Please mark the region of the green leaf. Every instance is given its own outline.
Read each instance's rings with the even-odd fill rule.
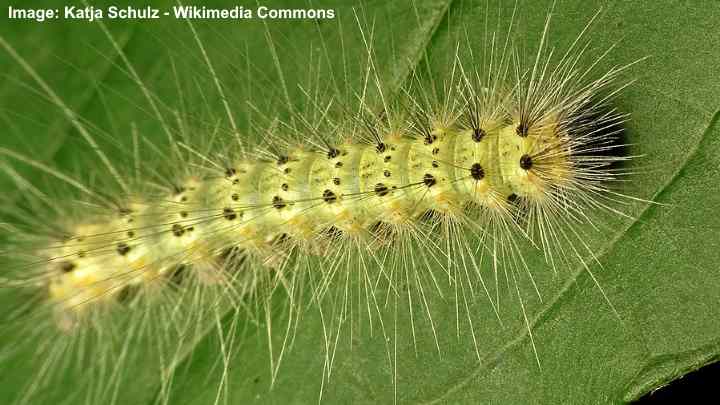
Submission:
[[[601,264],[590,267],[618,314],[613,312],[587,271],[579,265],[554,274],[536,253],[527,254],[541,297],[536,296],[528,279],[519,281],[535,349],[513,288],[501,293],[500,323],[480,291],[469,307],[478,353],[462,307],[458,327],[454,291],[443,296],[428,290],[429,307],[437,334],[437,343],[423,309],[415,301],[413,337],[406,300],[384,309],[388,339],[377,329],[348,330],[339,343],[331,377],[323,383],[322,399],[329,403],[459,403],[596,403],[629,401],[713,360],[720,355],[720,280],[720,218],[715,212],[720,203],[717,186],[720,182],[720,96],[719,33],[720,4],[709,1],[685,5],[669,1],[649,3],[637,2],[560,0],[554,6],[549,41],[562,54],[600,6],[603,10],[588,34],[595,55],[618,43],[600,67],[626,64],[650,56],[630,70],[627,77],[638,80],[618,97],[618,109],[633,114],[627,128],[638,171],[626,192],[661,204],[633,203],[624,209],[633,219],[611,218],[587,242]],[[125,72],[125,66],[95,23],[64,21],[37,23],[13,21],[0,27],[0,32],[78,114],[111,135],[98,139],[115,161],[122,163],[132,127],[157,144],[165,142],[163,132],[147,101]],[[459,34],[480,45],[487,20],[493,30],[497,13],[501,15],[500,27],[507,27],[514,3],[426,0],[417,2],[367,3],[357,10],[366,27],[372,25],[377,67],[391,93],[396,90],[427,51],[432,68],[443,72],[445,57],[455,51],[452,39]],[[181,21],[107,22],[111,32],[144,81],[159,99],[201,120],[223,116],[220,103],[187,25]],[[325,353],[322,319],[312,308],[303,317],[272,388],[265,325],[245,325],[229,373],[227,390],[232,403],[312,403],[319,399]],[[15,61],[2,54],[0,64],[6,79],[0,87],[0,117],[8,135],[0,135],[0,146],[16,149],[69,171],[84,172],[97,165],[95,157],[62,114],[18,82],[34,84]],[[195,24],[244,131],[253,124],[244,120],[245,98],[271,104],[284,99],[262,21],[208,22]],[[334,72],[342,72],[342,61],[361,61],[366,51],[350,7],[327,1],[314,7],[336,7],[342,29],[331,20],[319,24],[267,21],[292,103],[302,97],[293,84],[304,81],[303,52],[317,32],[332,45],[343,35],[345,48],[328,48]],[[217,331],[210,331],[180,366],[169,397],[173,403],[212,403],[221,374]],[[160,381],[150,357],[145,364],[131,364],[118,398],[121,403],[152,403],[159,394]],[[550,3],[525,1],[517,4],[515,46],[534,55]],[[11,360],[17,374],[0,376],[2,391],[14,396],[20,382],[36,372],[37,360],[29,353]],[[168,53],[173,58],[187,98],[180,100]],[[72,394],[74,384],[48,388],[50,398]],[[355,87],[361,82],[362,66],[351,66],[347,78]],[[282,343],[283,315],[276,315],[274,347]],[[249,84],[244,73],[247,57],[253,67]],[[19,338],[3,331],[3,346]],[[202,99],[190,90],[198,86],[209,99]],[[233,333],[230,316],[223,321],[227,332]],[[276,83],[259,93],[258,83]],[[12,187],[5,177],[0,186]]]

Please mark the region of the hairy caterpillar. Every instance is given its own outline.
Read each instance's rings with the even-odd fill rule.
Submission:
[[[216,349],[222,353],[220,365],[214,368],[226,371],[233,366],[221,363],[227,362],[236,336],[235,330],[244,319],[265,319],[264,311],[275,311],[274,299],[289,290],[291,313],[298,314],[287,321],[287,333],[281,335],[280,346],[285,348],[284,335],[303,339],[302,332],[314,324],[299,319],[304,307],[302,294],[310,295],[325,312],[321,322],[327,325],[326,345],[304,345],[313,348],[326,364],[321,368],[329,373],[338,339],[335,334],[344,318],[366,316],[370,318],[379,354],[364,356],[353,355],[353,359],[360,362],[375,358],[376,364],[386,364],[389,356],[395,369],[385,372],[393,378],[402,378],[403,359],[398,359],[397,343],[388,344],[377,340],[397,341],[395,334],[410,331],[410,342],[429,341],[443,353],[451,345],[447,329],[470,330],[469,339],[477,342],[467,342],[473,349],[468,361],[486,360],[482,353],[488,338],[484,329],[502,328],[501,323],[512,323],[514,315],[521,329],[530,329],[522,306],[533,300],[533,279],[526,270],[533,269],[532,275],[537,278],[543,258],[533,261],[533,251],[539,250],[528,242],[530,236],[549,256],[551,262],[563,258],[572,261],[575,255],[552,251],[568,245],[545,239],[532,228],[514,224],[538,223],[532,207],[548,189],[531,190],[520,180],[525,169],[539,171],[537,159],[532,159],[533,146],[524,144],[526,154],[503,156],[501,152],[513,152],[509,146],[500,147],[501,133],[515,132],[505,137],[514,141],[543,140],[544,128],[561,123],[572,128],[577,117],[599,119],[593,110],[586,110],[581,102],[575,110],[566,106],[561,111],[573,119],[555,118],[543,111],[539,132],[532,136],[524,136],[534,125],[522,125],[521,115],[514,111],[522,104],[520,95],[532,100],[532,105],[543,105],[531,96],[542,93],[550,104],[556,104],[571,92],[561,86],[553,98],[546,95],[553,90],[540,86],[543,92],[532,93],[530,83],[545,83],[548,87],[553,81],[532,82],[529,65],[519,65],[519,75],[512,71],[516,65],[508,53],[491,71],[495,73],[501,72],[500,77],[483,86],[476,82],[472,72],[480,72],[490,64],[477,53],[471,71],[467,63],[454,64],[455,52],[450,52],[453,69],[448,69],[446,77],[437,82],[448,84],[431,90],[425,83],[433,82],[432,71],[425,77],[422,72],[412,74],[411,80],[419,84],[397,92],[395,98],[407,106],[392,106],[390,100],[371,114],[368,99],[361,99],[359,111],[329,119],[325,114],[332,108],[326,101],[319,101],[324,90],[318,77],[310,77],[311,86],[302,89],[309,94],[305,114],[294,114],[279,123],[270,117],[267,125],[255,125],[272,139],[272,147],[261,145],[256,147],[243,141],[246,153],[227,147],[218,149],[217,144],[233,144],[236,134],[246,135],[233,129],[232,118],[223,119],[225,129],[218,130],[215,120],[197,119],[200,125],[193,129],[209,135],[199,139],[186,135],[194,132],[182,127],[190,124],[181,119],[172,132],[176,139],[165,149],[154,147],[159,150],[171,150],[171,171],[175,172],[174,181],[159,192],[148,185],[164,175],[152,173],[163,169],[168,172],[167,161],[154,168],[152,162],[143,162],[137,183],[130,193],[118,191],[111,170],[100,169],[105,173],[98,181],[108,186],[96,185],[88,188],[95,199],[75,196],[71,187],[60,186],[59,196],[73,194],[78,203],[66,203],[71,213],[70,241],[47,243],[43,246],[66,251],[46,257],[26,248],[13,251],[40,256],[46,264],[65,266],[79,266],[66,270],[68,275],[87,267],[95,275],[110,261],[129,260],[130,271],[103,277],[112,280],[112,288],[103,287],[88,297],[69,295],[80,300],[59,314],[59,326],[70,326],[77,321],[75,307],[91,313],[96,309],[100,311],[99,318],[107,318],[110,310],[112,322],[100,320],[102,327],[75,341],[84,346],[83,352],[92,353],[93,345],[108,345],[106,364],[95,365],[85,369],[103,374],[83,395],[88,402],[98,402],[103,398],[132,398],[132,385],[122,382],[121,373],[132,373],[112,367],[115,357],[130,367],[145,354],[141,342],[149,342],[152,348],[147,352],[157,352],[161,358],[150,360],[162,365],[162,371],[155,369],[146,372],[153,375],[172,370],[178,358],[183,359],[187,349],[184,345],[194,346],[215,324],[222,331]],[[489,190],[498,195],[490,200],[503,207],[494,212],[505,221],[493,218],[491,213],[478,214],[479,210],[459,209],[458,199],[475,197],[468,186],[484,179],[497,181]],[[490,224],[509,224],[513,232],[500,231],[485,238],[466,235],[466,241],[442,237],[457,228],[446,217],[463,223],[463,229],[472,228],[469,220],[460,221],[469,211]],[[275,233],[263,232],[263,244],[243,246],[243,250],[258,250],[256,254],[239,254],[225,249],[231,242],[254,241],[247,237],[237,240],[227,239],[231,221],[243,221],[247,224],[258,225]],[[561,152],[559,162],[551,162],[551,171],[545,175],[553,185],[568,182],[568,157],[584,159],[587,155]],[[361,88],[378,87],[375,98],[381,100],[388,97],[376,81],[378,56],[365,61],[370,66],[360,70]],[[446,322],[439,324],[427,309],[434,300],[442,301],[437,290],[448,295],[450,303],[442,307],[459,314],[445,318]],[[330,215],[326,211],[341,205],[341,199],[350,205],[349,213],[354,215],[353,221],[339,223],[336,229],[321,226],[340,215],[334,212]],[[174,396],[164,390],[174,390],[178,384],[171,384],[173,376],[163,375],[158,399],[182,401],[192,395]],[[107,210],[109,204],[99,205],[100,209],[87,206],[89,202],[96,203],[107,198],[105,189],[114,189],[113,199],[124,198],[119,207],[128,210]],[[447,199],[438,190],[448,191],[456,176],[457,165],[463,170],[465,189],[450,188],[456,194]],[[314,381],[327,381],[336,398],[360,398],[350,391],[332,387],[338,381],[336,375],[330,381],[318,376]],[[387,309],[408,313],[398,315],[403,322],[393,325],[374,314]],[[483,258],[486,264],[494,262],[507,263],[507,272],[500,264],[496,272],[490,264],[485,280],[473,272],[481,268]],[[250,188],[251,192],[234,192],[232,182],[239,179],[243,168],[248,172],[251,183],[239,183],[235,186]],[[222,260],[238,260],[253,271],[227,273],[227,263]],[[213,396],[226,388],[227,378],[222,371],[211,390]],[[75,254],[88,247],[80,263],[66,263],[65,256],[69,253]],[[368,178],[350,188],[344,188],[364,167]],[[389,197],[402,206],[396,210],[388,210],[378,200]],[[457,164],[458,156],[474,155],[468,151],[479,151],[480,158]],[[254,309],[251,298],[245,303],[246,294],[257,295],[266,302]],[[282,389],[283,380],[302,373],[281,371],[277,388]],[[406,225],[398,226],[375,225],[373,220],[380,215],[390,219],[384,223]],[[348,234],[358,222],[357,232],[370,238],[349,238]],[[247,346],[242,345],[239,356],[232,357],[232,361],[242,364]],[[400,387],[399,399],[408,398],[401,391],[408,383],[401,381],[388,386]],[[514,192],[522,195],[518,203],[509,203],[506,198]],[[221,116],[225,106],[218,102],[211,116]],[[469,111],[482,111],[482,121],[476,117],[460,121],[457,117],[474,117]],[[275,95],[292,105],[291,97],[285,97],[283,86]],[[508,171],[507,182],[503,177],[490,175],[492,166],[500,173]],[[215,189],[207,196],[195,200],[198,190]],[[82,282],[70,289],[91,288],[98,284]],[[197,242],[191,234],[196,231],[202,232],[201,244],[189,245]],[[496,48],[490,46],[493,55],[498,55],[503,41],[498,39]],[[438,159],[432,157],[437,144],[443,146],[437,154],[447,153]],[[341,143],[343,133],[350,133],[352,141],[346,144]],[[450,137],[465,141],[447,148]],[[172,304],[161,303],[158,310],[151,301],[166,299]],[[367,328],[366,323],[352,320],[346,324]],[[489,247],[497,240],[502,247],[498,253]],[[58,369],[64,360],[52,359],[51,366]],[[611,114],[608,123],[617,123],[623,118]],[[350,306],[359,305],[353,301],[360,298],[365,306],[351,310]],[[246,290],[228,291],[229,282]],[[478,102],[480,108],[467,108],[468,100]],[[299,215],[302,221],[291,226],[286,223]],[[394,197],[392,189],[393,183],[401,192],[401,197]],[[266,212],[277,215],[273,220],[259,217]],[[125,331],[133,340],[120,335],[126,325],[134,328]],[[392,132],[403,135],[396,140],[386,138]],[[485,308],[481,316],[471,317],[477,308]],[[562,141],[559,150],[565,150],[572,142]],[[474,321],[487,322],[481,327],[466,324]],[[215,89],[213,81],[207,80],[204,88]],[[128,218],[146,225],[127,225]],[[191,309],[195,314],[183,319],[181,315]],[[298,150],[288,147],[296,144],[305,145],[304,149]],[[89,314],[90,320],[84,318],[81,323],[92,323],[96,320]],[[289,174],[306,171],[300,179]],[[552,275],[552,266],[543,265],[546,272]],[[223,83],[223,98],[227,97],[227,84]],[[304,207],[290,210],[290,202]],[[542,71],[545,53],[542,58],[537,71]],[[351,248],[357,250],[345,256],[343,252]],[[376,132],[384,134],[379,140],[372,135]],[[11,174],[18,163],[11,160]],[[132,264],[139,260],[147,260],[148,264]],[[133,81],[133,73],[126,68],[128,77]],[[35,333],[39,332],[33,323],[28,322]],[[136,144],[154,148],[140,140]],[[209,227],[200,230],[205,219]],[[547,286],[539,285],[538,291],[545,291]],[[487,130],[480,122],[491,123]],[[119,175],[121,181],[133,177]],[[345,296],[353,292],[351,303]],[[7,156],[17,159],[9,149]],[[24,235],[39,234],[25,230]],[[488,283],[487,292],[483,290],[483,283]],[[352,160],[346,166],[343,157]],[[183,229],[173,229],[174,225],[182,225]],[[223,256],[221,261],[215,260],[219,253]],[[22,184],[23,177],[17,176],[16,180]],[[186,226],[198,228],[187,232]],[[304,289],[305,284],[310,286],[310,293]],[[169,118],[153,118],[161,122]],[[522,158],[530,154],[530,162]],[[362,125],[369,126],[372,131],[367,131]],[[37,270],[43,267],[35,265],[31,268]],[[500,39],[504,31],[497,30]],[[566,76],[555,77],[560,82]],[[264,150],[262,156],[258,156],[258,150]],[[544,355],[541,364],[549,360]],[[314,167],[318,174],[309,173]],[[396,146],[393,152],[387,145]],[[221,154],[210,155],[219,149]],[[35,189],[25,188],[29,194]],[[58,297],[62,290],[54,290]],[[158,156],[152,150],[149,156]],[[321,165],[330,165],[321,171]],[[182,244],[173,247],[176,240]],[[566,264],[557,264],[561,270]],[[162,262],[170,257],[169,264]],[[278,172],[276,177],[267,175]],[[427,208],[434,208],[429,215]],[[81,242],[77,236],[85,236]],[[186,268],[192,262],[193,269]],[[372,52],[378,51],[373,44]],[[156,255],[148,260],[147,255]],[[531,351],[531,358],[537,355]],[[92,224],[86,219],[93,218]],[[427,195],[434,197],[428,201]],[[579,260],[585,259],[584,253]]]

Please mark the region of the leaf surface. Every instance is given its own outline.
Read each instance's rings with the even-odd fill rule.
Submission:
[[[323,386],[323,401],[365,403],[597,403],[630,401],[656,387],[718,358],[720,349],[720,276],[720,226],[718,185],[720,181],[720,66],[718,62],[720,4],[710,1],[685,4],[668,1],[649,3],[638,2],[561,0],[555,6],[548,40],[561,51],[567,48],[599,7],[603,8],[589,35],[596,53],[618,43],[600,66],[624,65],[646,56],[650,57],[629,70],[629,77],[638,80],[618,97],[618,109],[632,113],[627,132],[639,170],[626,192],[661,204],[633,203],[626,208],[632,219],[611,218],[586,241],[601,264],[590,267],[618,314],[613,312],[587,271],[581,265],[554,274],[535,253],[527,256],[541,296],[536,296],[528,278],[518,282],[532,333],[531,341],[515,291],[509,288],[500,299],[500,323],[482,294],[469,306],[478,352],[463,312],[458,327],[455,298],[428,292],[430,312],[438,337],[437,343],[421,307],[414,312],[415,336],[410,333],[410,313],[405,302],[388,307],[390,341],[377,330],[360,329],[339,343],[331,377]],[[37,24],[14,22],[2,27],[0,32],[55,89],[65,102],[91,123],[113,134],[128,134],[131,122],[148,139],[161,144],[164,138],[157,120],[110,44],[95,24],[68,21]],[[349,6],[323,1],[322,7],[336,7],[342,28],[329,21],[318,25],[271,21],[271,42],[261,21],[197,23],[198,31],[234,107],[243,110],[247,100],[286,98],[300,101],[293,83],[302,81],[302,59],[287,60],[319,33],[332,44],[338,32],[357,32],[355,16]],[[474,42],[484,41],[484,21],[493,29],[498,10],[505,28],[515,6],[510,3],[426,0],[413,4],[369,2],[357,10],[376,43],[376,66],[389,89],[397,89],[426,51],[431,64],[454,52],[452,37],[459,34]],[[246,328],[229,374],[227,390],[233,403],[314,403],[319,397],[325,359],[323,327],[317,310],[305,313],[271,390],[265,324]],[[212,90],[201,92],[212,99],[189,98],[179,101],[175,73],[162,52],[170,52],[184,86],[211,89],[213,85],[184,22],[108,22],[119,45],[160,100],[177,101],[190,114],[204,118],[203,111],[221,106]],[[11,135],[1,137],[0,144],[81,173],[92,155],[61,113],[48,108],[41,98],[17,82],[31,83],[16,62],[2,54],[0,65],[6,80],[0,87],[1,118]],[[220,370],[217,333],[213,329],[182,364],[169,398],[180,403],[211,403],[215,398]],[[519,28],[514,44],[531,54],[538,45],[549,3],[524,1],[518,4],[515,18]],[[161,389],[152,365],[136,364],[132,369],[145,370],[130,389],[120,388],[121,403],[152,403]],[[327,50],[336,72],[342,72],[341,61],[361,59],[366,50],[361,36],[347,36],[353,40]],[[262,94],[246,80],[271,80],[279,74],[269,46],[274,43],[288,91],[278,86]],[[10,393],[35,369],[17,360],[18,373],[0,378],[0,385]],[[127,142],[116,145],[111,135],[100,139],[121,163]],[[356,86],[363,69],[352,66],[345,77]],[[245,54],[253,65],[252,74],[244,77],[245,60],[227,55]],[[253,125],[238,119],[241,129]]]

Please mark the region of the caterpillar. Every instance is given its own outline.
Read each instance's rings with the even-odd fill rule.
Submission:
[[[48,100],[73,127],[93,175],[76,175],[8,146],[1,149],[3,168],[21,198],[5,202],[7,237],[3,281],[14,305],[3,326],[4,341],[15,342],[0,358],[8,366],[25,357],[31,378],[13,391],[15,401],[207,403],[226,401],[296,401],[361,402],[490,401],[507,393],[505,400],[519,400],[523,394],[452,388],[467,386],[467,370],[502,363],[508,335],[526,343],[517,369],[544,382],[553,368],[578,369],[535,339],[539,321],[552,318],[554,299],[577,300],[607,325],[625,325],[626,313],[602,280],[611,269],[600,267],[603,241],[646,211],[652,195],[636,195],[624,189],[636,178],[624,133],[629,113],[615,106],[630,81],[619,78],[638,58],[601,69],[613,53],[603,48],[591,59],[587,34],[593,15],[565,28],[574,34],[559,52],[550,44],[556,23],[545,5],[470,2],[453,5],[441,2],[389,6],[384,12],[411,20],[387,25],[444,44],[437,53],[382,46],[381,27],[367,9],[338,9],[339,24],[293,22],[286,35],[269,22],[244,30],[260,33],[267,61],[221,37],[243,61],[224,59],[223,50],[212,52],[213,37],[196,22],[184,22],[177,53],[161,64],[164,79],[151,88],[123,47],[125,38],[100,21],[96,28],[108,55],[117,55],[118,76],[135,88],[130,100],[133,122],[111,132],[79,116],[26,59],[26,53],[2,38],[1,46],[29,83],[19,86]],[[319,38],[295,54],[277,38],[317,31]],[[114,99],[123,106],[123,89],[99,89],[99,100]],[[30,168],[48,179],[41,188],[22,171]],[[571,398],[568,393],[545,392],[543,399]],[[194,78],[176,78],[186,62]],[[303,65],[295,86],[289,80],[296,65]],[[185,99],[195,86],[201,89],[193,104]],[[594,391],[587,401],[599,402],[607,392]],[[525,55],[524,43],[535,40],[537,49]],[[385,34],[394,41],[407,35],[401,30]],[[172,82],[168,99],[155,94]],[[238,85],[224,79],[242,71]],[[270,350],[259,350],[253,339],[263,340]],[[536,36],[516,33],[535,26]],[[582,345],[570,339],[556,347]]]

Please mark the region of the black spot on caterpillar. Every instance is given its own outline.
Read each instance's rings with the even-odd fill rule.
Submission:
[[[473,163],[470,169],[471,175],[473,179],[478,180],[482,180],[484,176],[484,171],[482,167],[479,163]]]

